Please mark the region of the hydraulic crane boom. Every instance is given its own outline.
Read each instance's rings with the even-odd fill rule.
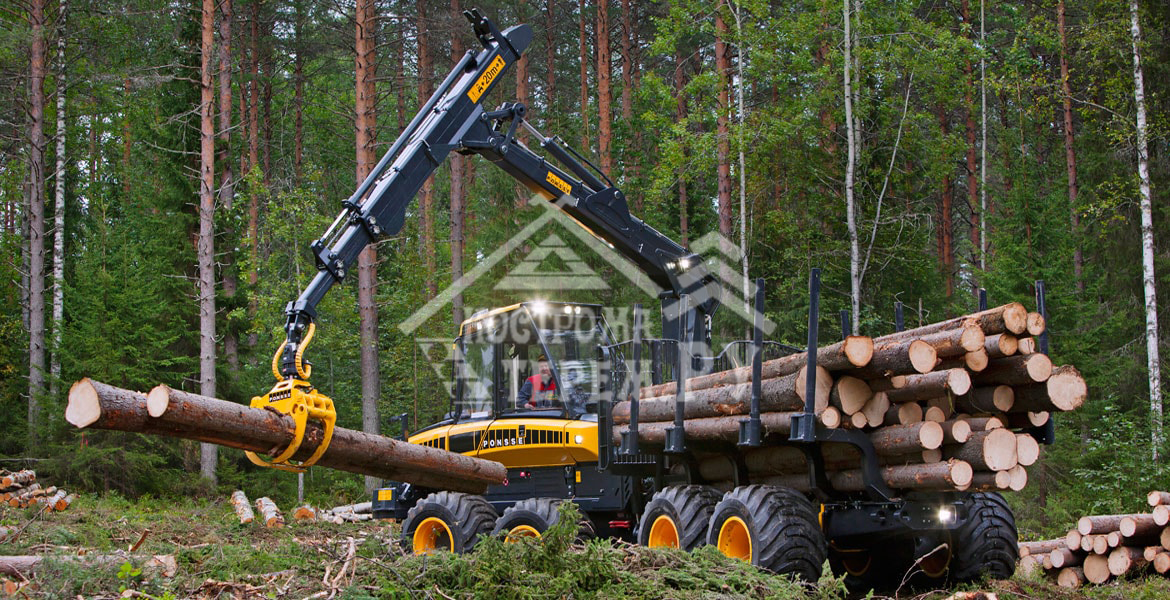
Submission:
[[[466,53],[351,197],[344,201],[342,211],[322,237],[311,245],[319,271],[297,299],[286,306],[286,339],[273,357],[273,372],[279,382],[266,396],[253,398],[252,406],[271,408],[298,418],[298,432],[304,431],[303,421],[310,418],[323,422],[328,436],[335,416],[331,401],[308,384],[311,369],[303,354],[313,335],[317,306],[332,285],[342,281],[362,250],[379,237],[399,233],[411,200],[452,151],[483,156],[552,203],[645,272],[661,289],[663,337],[698,343],[697,348],[707,349],[710,318],[719,305],[719,286],[700,258],[630,214],[624,194],[603,174],[555,138],[543,136],[524,120],[525,106],[509,103],[491,112],[482,107],[487,94],[530,44],[533,31],[526,25],[516,25],[502,32],[489,20],[474,10],[465,13],[484,49]],[[269,463],[250,453],[256,464],[296,470],[312,464],[314,457],[297,466],[287,463],[301,440],[301,433],[290,447]],[[520,127],[527,128],[560,166],[555,166],[515,138]]]

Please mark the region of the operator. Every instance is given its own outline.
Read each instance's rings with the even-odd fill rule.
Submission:
[[[552,377],[551,369],[546,356],[542,355],[537,360],[538,372],[525,380],[517,395],[517,408],[525,408],[550,407],[556,399],[557,390],[555,381]]]

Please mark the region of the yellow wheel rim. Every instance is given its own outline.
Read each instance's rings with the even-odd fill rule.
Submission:
[[[846,555],[842,557],[841,561],[847,573],[854,576],[860,576],[865,574],[870,568],[872,561],[872,554],[868,551],[845,551]]]
[[[415,530],[412,540],[413,544],[413,552],[417,555],[428,554],[438,549],[451,551],[453,538],[451,530],[443,520],[436,517],[428,517],[421,522]]]
[[[751,536],[748,526],[741,518],[733,516],[725,520],[721,526],[717,540],[717,546],[720,552],[726,556],[752,562],[752,543]]]
[[[937,549],[922,558],[919,564],[925,574],[929,577],[934,578],[938,578],[945,574],[951,558],[951,553],[948,545],[941,550]]]
[[[505,541],[507,543],[516,543],[522,538],[540,538],[541,534],[540,531],[533,527],[528,525],[519,525],[512,528],[507,534]]]
[[[680,548],[680,537],[675,523],[673,519],[666,515],[660,515],[654,521],[651,526],[647,542],[648,547],[659,547]]]

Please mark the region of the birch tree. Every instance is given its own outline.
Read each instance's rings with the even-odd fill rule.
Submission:
[[[66,92],[65,34],[66,30],[67,0],[61,0],[57,31],[57,102],[56,147],[53,260],[52,349],[50,363],[50,397],[56,400],[61,376],[60,353],[62,338],[63,315],[65,210]]]
[[[850,0],[843,0],[844,32],[844,73],[843,77],[847,139],[847,160],[845,176],[846,217],[850,248],[850,264],[852,335],[859,335],[861,268],[855,197],[855,170],[857,162],[858,143],[854,123],[854,82],[852,77],[854,44]]]

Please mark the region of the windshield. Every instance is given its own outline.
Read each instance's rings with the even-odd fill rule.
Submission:
[[[563,391],[561,395],[569,412],[573,414],[582,414],[592,407],[588,406],[600,397],[598,360],[596,354],[596,347],[605,343],[605,338],[598,318],[591,314],[568,314],[554,312],[548,315],[537,318],[537,328],[547,350],[550,362],[555,365]]]
[[[456,404],[456,415],[461,419],[490,417],[494,401],[495,344],[481,338],[477,340],[466,340],[461,344],[462,360],[457,362],[460,366],[458,375],[460,388]]]

